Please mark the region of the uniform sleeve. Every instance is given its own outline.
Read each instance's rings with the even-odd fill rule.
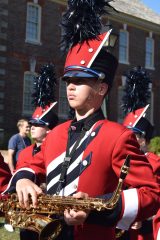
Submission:
[[[152,168],[145,156],[139,149],[139,146],[134,134],[127,130],[117,139],[113,152],[112,157],[112,166],[115,173],[119,177],[120,173],[120,169],[123,164],[125,159],[128,154],[131,156],[130,169],[125,181],[124,191],[122,193],[122,205],[121,218],[118,223],[118,228],[126,230],[136,221],[141,221],[154,215],[157,211],[159,207],[160,201],[160,186],[156,183],[156,178],[153,174]]]
[[[10,192],[14,192],[15,190],[16,184],[18,180],[25,178],[29,179],[39,185],[40,183],[45,182],[46,178],[46,174],[44,160],[42,151],[41,151],[34,155],[34,158],[32,155],[32,149],[33,148],[29,147],[21,151],[19,155],[17,166],[16,165],[16,170],[9,183],[8,186],[3,193]]]
[[[8,145],[8,149],[10,149],[15,150],[16,148],[17,140],[15,135],[13,136],[9,139]]]
[[[146,156],[148,160],[152,167],[153,171],[153,172],[156,176],[157,178],[157,182],[160,183],[160,156],[157,155],[151,152],[147,152]]]
[[[155,240],[159,240],[160,238],[160,208],[153,220],[153,232],[154,238]]]
[[[5,163],[3,158],[1,154],[0,155],[0,193],[4,191],[4,188],[5,190],[9,182],[11,177],[11,173],[9,168],[7,164]]]

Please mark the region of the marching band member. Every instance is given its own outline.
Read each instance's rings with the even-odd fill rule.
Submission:
[[[33,139],[34,143],[26,148],[20,152],[17,163],[16,170],[12,178],[11,182],[14,182],[17,176],[17,175],[25,177],[23,175],[25,169],[29,169],[29,166],[33,161],[36,166],[36,160],[41,150],[41,145],[45,139],[47,135],[58,123],[58,117],[54,110],[56,103],[54,95],[54,90],[56,82],[55,73],[55,69],[53,64],[47,64],[42,66],[39,75],[35,79],[34,86],[35,84],[35,90],[33,94],[33,103],[36,108],[33,114],[31,119],[29,121],[31,128],[31,138]],[[35,239],[39,239],[39,234],[32,231],[21,229],[20,232],[20,239],[22,240]],[[44,174],[41,174],[36,176],[36,183],[40,186],[44,186],[45,181]],[[10,231],[14,230],[9,226],[11,225],[5,224],[5,228]],[[12,191],[9,183],[8,188]]]
[[[139,66],[128,71],[126,75],[126,84],[124,88],[125,95],[123,97],[123,109],[127,114],[123,122],[123,125],[132,130],[135,134],[138,142],[140,146],[140,150],[144,153],[151,167],[155,177],[160,184],[159,168],[160,166],[160,157],[156,155],[148,150],[148,146],[153,135],[154,127],[150,122],[145,116],[148,108],[150,104],[146,105],[148,100],[150,96],[150,92],[149,85],[151,82],[150,77],[146,70]],[[130,237],[128,238],[131,240],[152,240],[153,236],[152,217],[142,222],[137,222],[134,224],[129,232]]]

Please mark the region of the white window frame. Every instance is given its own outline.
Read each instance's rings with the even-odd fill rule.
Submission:
[[[125,30],[121,29],[123,30],[120,30],[119,41],[119,62],[123,64],[129,64],[129,32]],[[121,33],[126,34],[126,44],[122,43],[121,40]],[[126,56],[126,59],[122,59],[121,53],[121,49],[123,48]]]
[[[23,88],[23,100],[22,111],[24,115],[32,115],[34,107],[33,108],[32,101],[32,95],[34,83],[34,78],[36,75],[37,74],[29,71],[25,71],[27,72],[24,72]],[[30,84],[28,91],[26,88],[26,83],[27,79],[26,76],[29,75],[33,77],[33,81],[32,84]],[[28,110],[26,106],[27,105],[29,106]],[[27,100],[27,104],[26,102]]]
[[[124,92],[123,93],[124,89],[124,86],[122,85],[123,86],[119,86],[118,89],[118,117],[117,122],[119,123],[123,123],[123,122],[125,115],[123,110],[121,106],[122,106],[122,99]]]
[[[26,26],[26,40],[24,40],[28,43],[35,44],[41,44],[41,38],[40,40],[41,36],[40,38],[41,34],[41,21],[42,11],[41,6],[35,3],[29,2],[27,4],[27,11]],[[37,24],[37,37],[35,38],[31,37],[28,35],[28,31],[29,25],[31,21],[29,18],[29,9],[30,7],[37,8],[38,12],[38,17],[37,21],[38,19],[37,23],[33,22],[33,24]]]
[[[154,39],[151,37],[146,37],[146,46],[145,61],[145,68],[150,69],[152,69],[153,71],[154,67]],[[150,59],[149,62],[150,63],[147,63],[147,59],[148,55]],[[149,43],[150,45],[150,46],[148,45]],[[151,51],[150,49],[151,47]]]
[[[152,91],[152,87],[151,89],[151,93],[150,91],[151,96],[149,102],[149,108],[147,110],[145,115],[147,118],[151,123],[152,124],[154,125],[153,119],[153,115],[154,111],[153,113],[154,105],[154,92]]]

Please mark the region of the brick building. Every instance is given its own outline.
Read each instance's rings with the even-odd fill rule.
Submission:
[[[66,7],[66,0],[9,0],[1,0],[0,3],[0,133],[1,147],[6,147],[8,139],[12,134],[16,132],[16,123],[19,118],[24,117],[30,118],[33,110],[31,104],[31,92],[33,89],[33,77],[39,69],[42,64],[52,62],[56,65],[57,78],[62,75],[65,56],[62,56],[58,46],[61,38],[61,29],[59,25],[62,14]],[[133,66],[140,65],[144,67],[151,73],[152,81],[151,93],[152,91],[151,106],[149,114],[150,119],[155,126],[155,134],[160,136],[160,125],[159,121],[160,111],[159,104],[160,106],[160,68],[159,64],[160,52],[160,16],[156,14],[146,7],[138,0],[133,1],[127,0],[116,0],[113,4],[118,11],[117,13],[113,12],[108,18],[104,17],[104,22],[110,23],[119,34],[119,41],[112,53],[119,59],[119,66],[115,80],[114,86],[111,92],[107,105],[104,103],[104,109],[109,119],[121,122],[123,117],[121,113],[120,105],[123,86],[125,79],[123,75],[125,71]],[[65,85],[60,81],[59,87],[57,87],[57,96],[59,103],[57,110],[61,120],[67,119],[68,107],[65,95]]]

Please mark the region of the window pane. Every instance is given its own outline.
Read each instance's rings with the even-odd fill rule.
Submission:
[[[122,100],[124,93],[124,87],[120,86],[118,89],[118,122],[121,123],[123,122],[124,118],[124,112],[122,108]]]
[[[153,67],[154,63],[153,62],[153,39],[151,38],[147,38],[146,41],[146,57],[145,61],[146,67]]]
[[[128,60],[128,43],[127,32],[122,31],[120,32],[119,47],[119,60],[122,62],[127,62]]]
[[[30,73],[25,73],[24,78],[24,84],[23,99],[23,112],[26,113],[32,113],[33,111],[32,99],[33,85],[34,79],[34,75]]]
[[[29,4],[28,3],[27,10],[27,15],[26,32],[26,39],[35,41],[34,40],[38,41],[39,39],[40,24],[39,20],[40,12],[40,7]]]

